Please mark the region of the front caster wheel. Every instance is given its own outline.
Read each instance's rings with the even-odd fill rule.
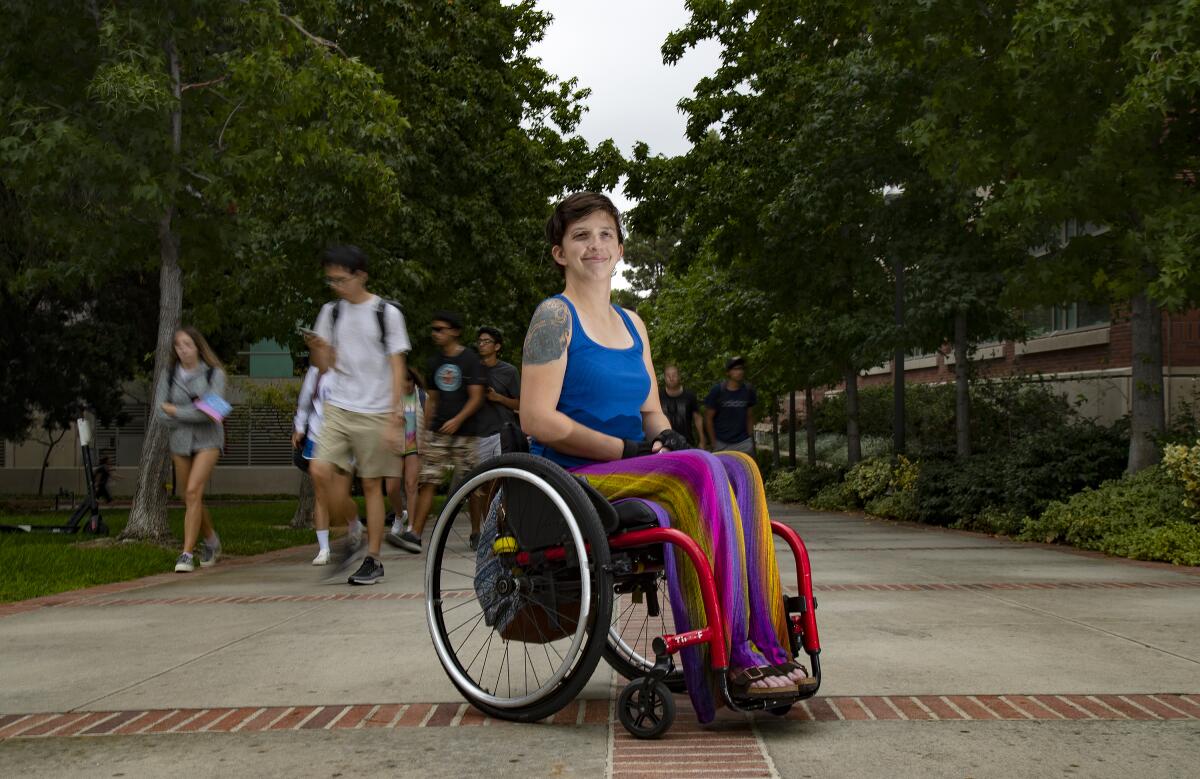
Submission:
[[[617,712],[620,722],[630,734],[637,738],[646,739],[658,738],[670,728],[675,718],[675,702],[666,685],[660,681],[651,682],[646,679],[636,679],[625,686],[617,701]]]

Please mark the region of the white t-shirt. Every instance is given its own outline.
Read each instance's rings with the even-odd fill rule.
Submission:
[[[342,300],[325,304],[321,310],[314,328],[320,337],[334,345],[337,354],[336,367],[326,377],[330,382],[327,403],[348,411],[370,414],[388,413],[394,409],[390,361],[384,353],[376,310],[379,298],[373,295],[367,301],[357,304]],[[403,316],[395,306],[386,304],[387,355],[409,352],[411,347]],[[340,306],[335,338],[332,327],[332,310],[335,305]]]

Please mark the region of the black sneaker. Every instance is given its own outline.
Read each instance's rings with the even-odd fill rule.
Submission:
[[[419,554],[422,548],[421,539],[410,531],[406,531],[400,534],[395,544],[405,551],[415,554]]]
[[[469,537],[469,548],[473,551],[477,550],[479,543],[480,537],[480,533],[472,533]]]
[[[348,578],[348,583],[354,585],[369,585],[374,584],[384,579],[384,569],[382,563],[376,560],[372,557],[368,556],[363,561],[358,570]]]

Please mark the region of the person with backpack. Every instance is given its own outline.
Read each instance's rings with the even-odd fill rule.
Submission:
[[[401,474],[405,431],[402,382],[406,374],[405,354],[412,348],[400,309],[367,290],[368,256],[357,247],[347,245],[327,248],[321,259],[326,281],[338,298],[322,307],[313,332],[305,335],[311,360],[331,383],[325,404],[323,426],[310,469],[318,499],[330,509],[330,522],[346,521],[348,528],[356,519],[348,508],[352,471],[357,468],[366,500],[368,549],[359,569],[348,577],[349,584],[365,585],[383,581],[384,571],[380,557],[386,519],[382,480]]]
[[[297,403],[292,440],[294,450],[293,461],[305,473],[309,472],[322,426],[324,402],[327,398],[330,384],[316,366],[310,366],[301,387]],[[327,565],[330,561],[329,528],[329,510],[320,499],[315,501],[313,522],[319,548],[312,562],[316,566]],[[350,545],[356,548],[359,542],[354,539],[361,535],[361,522],[357,517],[357,508],[347,496],[348,506],[345,510],[356,514],[356,521],[351,523],[352,533]]]
[[[170,430],[169,448],[174,466],[175,484],[184,486],[185,507],[183,548],[175,564],[174,572],[185,573],[195,571],[195,548],[202,531],[205,539],[199,550],[199,563],[203,568],[213,565],[221,553],[221,544],[213,526],[210,513],[203,503],[204,491],[224,446],[223,419],[228,412],[228,404],[224,401],[226,375],[220,362],[203,336],[194,327],[183,327],[175,332],[171,357],[167,370],[158,379],[153,406],[157,419]]]
[[[403,488],[399,477],[387,479],[387,491],[393,507],[392,524],[386,538],[389,544],[399,547],[402,534],[407,530],[406,520],[417,513],[418,479],[420,467],[419,434],[422,423],[426,394],[422,380],[414,369],[408,367],[404,390],[405,438],[404,450],[401,454],[403,461]],[[397,498],[403,490],[405,509]]]

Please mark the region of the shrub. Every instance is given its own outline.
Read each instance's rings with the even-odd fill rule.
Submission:
[[[864,460],[854,466],[846,473],[845,480],[847,488],[854,493],[860,503],[865,504],[874,498],[882,495],[887,492],[892,481],[893,468],[889,458],[877,457]]]
[[[810,499],[809,506],[816,510],[825,510],[840,511],[858,508],[856,496],[846,483],[840,481],[825,486]]]
[[[793,469],[779,468],[765,484],[766,493],[770,499],[785,502],[803,502],[808,500],[826,486],[840,482],[844,472],[837,467],[819,463],[815,466],[802,464]]]
[[[769,499],[780,502],[795,503],[804,501],[809,497],[798,482],[796,470],[781,468],[773,473],[771,477],[764,482],[764,487],[766,495]]]
[[[1107,481],[1097,489],[1085,489],[1064,502],[1053,502],[1040,517],[1026,520],[1021,537],[1028,540],[1068,543],[1077,547],[1141,559],[1160,560],[1189,565],[1200,565],[1200,524],[1190,520],[1189,510],[1183,506],[1184,489],[1165,468],[1156,466],[1129,477]]]
[[[1184,492],[1183,505],[1194,512],[1200,507],[1200,440],[1190,448],[1183,445],[1169,445],[1164,448],[1163,466],[1182,487]]]
[[[955,524],[966,527],[985,510],[991,508],[1021,517],[1039,515],[1051,501],[1064,500],[1085,487],[1095,486],[1122,473],[1126,457],[1126,440],[1120,427],[1104,427],[1084,420],[1061,428],[1053,428],[1024,436],[1006,449],[974,455],[964,460],[924,459],[917,482],[920,521],[938,525]]]
[[[905,521],[914,521],[918,520],[917,499],[915,490],[910,490],[878,496],[866,504],[866,512],[875,515]]]
[[[818,461],[846,468],[847,464],[847,437],[843,434],[825,434],[817,436],[816,451]],[[861,454],[864,459],[890,454],[891,450],[891,440],[887,437],[862,435],[860,439]]]
[[[1049,430],[1061,429],[1073,423],[1077,415],[1063,394],[1048,384],[1026,378],[998,379],[971,383],[971,435],[973,450],[980,453],[1004,450],[1023,438]],[[910,384],[906,387],[905,404],[906,438],[908,452],[921,457],[953,457],[956,448],[955,385]],[[866,437],[876,437],[890,440],[892,433],[893,392],[891,385],[866,388],[860,391],[859,431]],[[846,420],[844,394],[827,396],[813,413],[819,433],[844,436]]]
[[[1164,468],[1155,465],[1133,476],[1108,481],[1094,489],[1085,489],[1065,500],[1053,502],[1041,516],[1028,520],[1022,533],[1024,539],[1048,542],[1063,542],[1092,549],[1101,538],[1136,527],[1152,527],[1187,520],[1187,509],[1182,505],[1183,489]]]
[[[1163,561],[1175,564],[1193,566],[1200,565],[1200,529],[1194,524],[1175,522],[1160,526],[1134,528],[1104,537],[1095,548],[1099,551],[1134,559]]]
[[[979,531],[997,535],[1002,535],[1016,537],[1021,533],[1028,518],[1020,512],[1012,509],[993,506],[985,507],[977,516],[961,519],[952,526],[961,529]]]

